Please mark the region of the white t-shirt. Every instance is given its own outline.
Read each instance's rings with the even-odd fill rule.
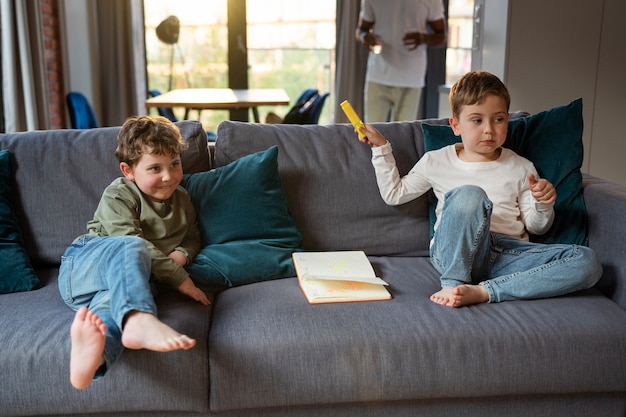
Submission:
[[[362,0],[361,19],[374,23],[373,32],[382,38],[383,47],[380,54],[369,53],[366,81],[371,81],[390,86],[420,88],[425,85],[425,77],[427,62],[427,45],[421,45],[415,50],[410,51],[403,43],[402,38],[406,32],[413,32],[428,33],[428,22],[444,19],[444,8],[441,0]]]
[[[552,224],[554,216],[553,204],[542,204],[535,201],[529,188],[528,175],[532,174],[539,179],[533,163],[504,147],[498,160],[487,162],[466,162],[458,158],[457,150],[462,144],[451,145],[435,151],[427,152],[415,165],[406,176],[400,178],[390,144],[372,148],[372,160],[382,198],[387,204],[394,205],[405,203],[420,196],[432,188],[438,202],[436,207],[437,221],[435,229],[438,225],[447,192],[462,185],[477,185],[483,189],[493,204],[490,231],[528,240],[528,232],[539,235],[546,232]]]

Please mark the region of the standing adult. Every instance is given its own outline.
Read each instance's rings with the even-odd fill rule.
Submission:
[[[424,86],[427,66],[427,46],[444,46],[446,42],[446,25],[444,15],[443,0],[362,0],[362,6],[355,35],[358,41],[370,49],[367,67],[364,95],[365,103],[365,121],[369,123],[376,122],[416,120],[422,90]]]

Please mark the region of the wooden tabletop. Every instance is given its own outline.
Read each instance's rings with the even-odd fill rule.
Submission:
[[[240,89],[218,88],[190,88],[188,89],[176,89],[154,97],[148,98],[145,103],[146,107],[186,107],[185,118],[186,119],[190,109],[198,110],[207,109],[219,110],[246,109],[251,109],[253,114],[254,121],[258,123],[260,118],[258,110],[258,106],[288,105],[290,101],[289,97],[284,89]]]
[[[183,107],[197,109],[218,109],[251,108],[261,106],[284,105],[288,105],[290,101],[289,97],[284,89],[240,89],[218,88],[191,88],[189,89],[180,89],[169,91],[158,96],[147,99],[145,103],[147,107]]]

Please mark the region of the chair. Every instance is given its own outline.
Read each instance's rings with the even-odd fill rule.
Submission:
[[[72,129],[87,129],[100,127],[92,107],[89,101],[82,93],[76,92],[69,92],[66,97],[66,101],[68,108],[71,125]]]
[[[296,101],[296,104],[301,103],[303,103],[309,100],[310,98],[319,93],[318,89],[310,88],[312,89],[308,89],[304,90]]]
[[[327,92],[317,97],[319,98],[313,102],[309,111],[310,117],[310,124],[318,124],[326,99],[327,99],[331,93]]]
[[[319,120],[324,104],[330,93],[329,92],[319,95],[316,91],[305,103],[297,103],[284,118],[282,122],[284,124],[317,124]]]
[[[287,123],[296,124],[300,123],[299,120],[301,118],[299,115],[300,109],[307,105],[307,103],[310,99],[319,94],[318,89],[311,88],[304,90],[287,113],[283,119],[274,112],[269,112],[266,118],[266,123],[275,124]]]

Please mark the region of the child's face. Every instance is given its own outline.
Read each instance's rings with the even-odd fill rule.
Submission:
[[[463,105],[458,118],[450,118],[450,123],[455,135],[460,136],[463,144],[463,150],[459,155],[461,159],[471,162],[491,161],[497,159],[500,154],[500,147],[505,143],[509,117],[504,98],[495,95],[489,94],[479,103],[472,105]]]
[[[163,201],[170,198],[181,181],[183,174],[182,166],[180,156],[172,156],[168,154],[159,155],[150,153],[144,153],[139,159],[137,163],[132,167],[125,163],[121,163],[120,167],[125,177],[130,180],[135,182],[139,189],[147,196],[155,201]]]

